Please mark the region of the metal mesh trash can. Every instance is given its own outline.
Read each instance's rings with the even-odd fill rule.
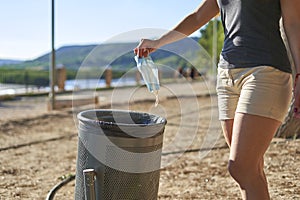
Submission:
[[[157,199],[159,183],[161,155],[163,140],[163,134],[166,122],[166,119],[152,114],[131,111],[111,110],[89,110],[78,113],[78,135],[79,133],[76,175],[75,196],[75,200],[101,200],[124,200],[128,199],[133,200],[153,200]]]

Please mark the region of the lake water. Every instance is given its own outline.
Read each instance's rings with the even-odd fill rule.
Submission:
[[[0,95],[7,95],[22,94],[40,92],[48,92],[50,91],[50,87],[42,87],[38,88],[37,86],[30,85],[26,87],[25,85],[11,84],[4,84],[0,83]],[[65,85],[65,90],[69,91],[72,90],[77,89],[75,90],[86,89],[105,88],[106,84],[104,79],[80,79],[76,80],[66,80]],[[112,78],[111,86],[113,87],[132,86],[136,85],[136,83],[135,79],[130,77],[131,78],[113,79]]]

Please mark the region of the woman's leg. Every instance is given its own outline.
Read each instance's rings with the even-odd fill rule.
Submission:
[[[290,74],[281,71],[269,66],[261,66],[261,67],[238,69],[218,69],[218,83],[217,87],[220,119],[230,119],[221,122],[225,138],[230,148],[229,171],[232,177],[236,180],[240,187],[244,199],[257,199],[268,200],[269,198],[267,183],[263,168],[263,157],[276,131],[280,125],[279,121],[284,119],[286,113],[289,105],[292,94],[291,93],[292,83]],[[241,113],[255,113],[255,115]]]
[[[280,125],[279,121],[272,119],[255,115],[236,113],[233,125],[231,143],[229,164],[228,168],[231,175],[237,182],[240,187],[243,199],[248,200],[266,200],[270,199],[268,191],[268,187],[263,168],[263,157],[277,129]]]
[[[228,119],[230,120],[222,120],[221,123],[222,128],[225,139],[227,144],[228,144],[229,148],[231,147],[232,133],[234,120],[232,119]],[[264,167],[264,159],[262,158],[260,162],[260,169],[261,173],[260,171],[262,177],[263,177],[265,184],[267,184],[267,180],[263,169]]]

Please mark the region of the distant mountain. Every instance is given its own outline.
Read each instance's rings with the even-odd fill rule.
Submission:
[[[6,59],[0,59],[0,66],[7,65],[15,64],[19,64],[23,62],[23,61],[18,60]]]
[[[64,46],[56,50],[55,54],[56,58],[56,64],[58,65],[62,65],[69,69],[78,69],[78,68],[86,57],[97,45],[75,45],[73,46]],[[42,56],[30,61],[26,61],[24,64],[29,68],[36,68],[49,69],[49,67],[51,59],[51,52]]]
[[[115,66],[118,68],[131,67],[135,65],[133,49],[137,46],[137,43],[131,42],[126,43],[113,43],[96,45],[82,45],[64,46],[56,50],[56,65],[62,65],[69,69],[77,70],[81,66],[97,67],[101,67],[109,65]],[[177,57],[175,59],[176,53],[192,51],[194,47],[192,46],[198,43],[199,38],[195,37],[193,40],[198,42],[191,45],[191,42],[180,41],[166,46],[165,50],[158,50],[152,54],[153,59],[158,60],[163,64],[167,62],[170,63],[170,61],[175,64],[179,62]],[[9,67],[22,69],[26,68],[31,69],[39,69],[48,70],[49,68],[51,57],[51,52],[50,52],[35,59],[23,62],[11,63],[6,63],[5,67]]]

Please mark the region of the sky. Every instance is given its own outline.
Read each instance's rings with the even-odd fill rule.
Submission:
[[[145,29],[152,29],[169,30],[187,15],[196,9],[202,1],[200,0],[195,1],[177,0],[113,0],[55,0],[55,49],[67,45],[100,44],[126,32]],[[0,25],[1,29],[0,34],[0,59],[10,59],[27,60],[34,59],[42,55],[51,51],[51,0],[0,0]],[[137,35],[136,42],[140,39]]]

